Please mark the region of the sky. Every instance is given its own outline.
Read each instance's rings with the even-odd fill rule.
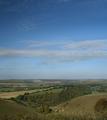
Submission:
[[[107,79],[107,0],[0,0],[0,79]]]

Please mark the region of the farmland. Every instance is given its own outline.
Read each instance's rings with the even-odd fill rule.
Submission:
[[[6,81],[6,83],[1,84],[2,88],[0,94],[0,116],[1,120],[19,120],[23,118],[23,120],[85,120],[97,120],[101,119],[102,120],[107,118],[106,114],[107,112],[107,82],[103,80],[99,82],[99,81],[95,80],[94,82],[90,81],[85,81],[87,82],[81,81],[71,81],[57,80],[48,82],[44,80],[44,82],[37,82],[37,84],[33,81],[29,83],[28,81],[21,81],[19,87],[19,82],[16,82],[13,84],[13,81]],[[14,88],[11,92],[10,88],[11,89]],[[18,115],[16,111],[20,111],[18,113]],[[12,84],[13,86],[14,87],[10,87]]]

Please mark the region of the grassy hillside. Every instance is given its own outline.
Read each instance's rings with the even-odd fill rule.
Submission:
[[[19,103],[24,104],[24,105],[32,107],[36,109],[37,108],[41,110],[39,111],[44,111],[44,107],[46,107],[50,108],[57,105],[69,100],[70,100],[76,97],[89,94],[91,93],[91,91],[88,87],[80,85],[75,86],[73,85],[69,86],[63,86],[61,89],[60,87],[52,89],[51,91],[50,89],[48,90],[36,93],[31,93],[29,94],[27,93],[23,95],[21,95],[15,98],[14,100]]]
[[[17,91],[18,93],[20,92],[20,94],[18,97],[9,99],[3,99],[5,98],[0,99],[0,120],[107,120],[107,89],[106,84],[80,84],[75,84],[73,85],[66,85],[56,86],[45,87],[47,88],[42,87],[41,89],[29,90],[24,93],[23,92],[23,91]],[[10,93],[16,93],[14,92],[6,92],[6,96],[10,96]],[[2,93],[5,94],[5,92]]]
[[[0,102],[0,113],[4,114],[2,113],[10,113],[8,114],[12,113],[10,114],[19,113],[19,112],[22,113],[30,112],[29,111],[26,107],[16,103],[14,101],[6,100],[1,99]],[[1,115],[1,114],[0,114],[0,115]]]
[[[72,116],[77,115],[75,116],[79,115],[82,116],[86,115],[95,116],[96,112],[95,105],[96,107],[97,102],[103,99],[107,99],[107,94],[94,94],[90,95],[87,95],[75,98],[69,101],[59,105],[54,108],[54,111],[58,112],[62,114],[68,115],[69,116],[74,115]],[[107,107],[107,101],[106,103],[106,109]]]
[[[16,103],[10,100],[6,100],[0,99],[0,120],[42,120],[42,115],[36,113],[32,108],[26,107],[22,105]]]

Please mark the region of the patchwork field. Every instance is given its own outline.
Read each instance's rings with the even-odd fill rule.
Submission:
[[[66,81],[62,81],[60,85],[55,80],[55,84],[44,84],[44,86],[28,87],[30,85],[26,86],[27,90],[22,90],[26,88],[18,87],[20,88],[15,87],[12,87],[13,91],[13,93],[10,89],[10,85],[8,88],[7,84],[3,88],[3,86],[0,88],[2,92],[0,92],[0,120],[107,120],[107,82],[100,82],[94,81],[93,83],[90,81],[86,82],[82,81],[75,81],[77,82],[71,81],[67,81],[67,83],[64,82]],[[24,84],[26,84],[25,82],[24,80]],[[19,91],[15,90],[19,89]]]
[[[26,93],[37,93],[42,94],[42,92],[49,91],[53,90],[51,91],[56,92],[62,90],[60,89],[54,89],[54,87],[46,87],[48,88],[43,88],[31,90],[22,91],[12,92],[0,92],[0,98],[7,99],[14,98],[20,95],[24,95]]]

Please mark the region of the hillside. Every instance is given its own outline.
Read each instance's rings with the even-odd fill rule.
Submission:
[[[95,94],[91,95],[87,95],[75,98],[70,101],[64,103],[59,105],[58,106],[54,108],[54,111],[62,114],[69,115],[77,115],[75,116],[79,115],[83,115],[82,116],[87,114],[92,116],[95,115],[95,107],[98,101],[102,100],[103,99],[107,99],[107,95],[105,94]],[[107,106],[106,107],[107,109]]]
[[[28,92],[24,94],[23,91],[17,91],[19,94],[19,92],[22,94],[14,98],[9,99],[1,98],[0,99],[0,120],[107,120],[107,89],[106,87],[107,85],[103,86],[104,84],[99,85],[91,84],[93,85],[87,84],[84,85],[80,84],[74,84],[76,85],[72,85],[52,86],[44,88],[32,90],[29,90],[29,93]],[[10,95],[10,93],[17,93],[15,92],[2,92],[2,94],[6,94],[6,97]],[[30,91],[32,91],[34,92],[30,92]]]
[[[0,99],[0,120],[24,120],[22,119],[27,120],[29,120],[27,119],[33,120],[37,119],[42,120],[42,115],[37,114],[34,110],[34,109],[27,107],[24,106],[16,103],[15,102],[10,100],[6,100]]]

